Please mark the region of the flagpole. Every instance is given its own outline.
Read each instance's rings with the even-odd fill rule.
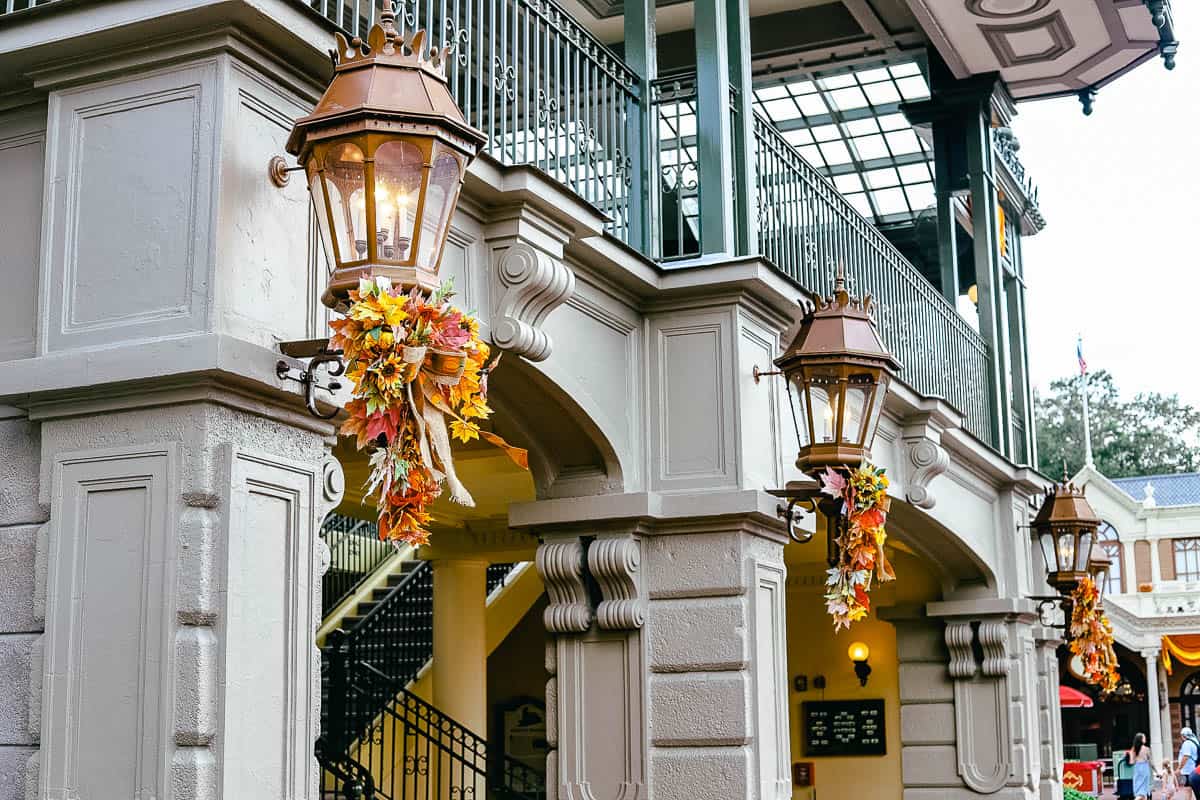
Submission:
[[[1084,430],[1085,458],[1085,466],[1094,468],[1094,462],[1091,441],[1087,381],[1086,372],[1080,375],[1082,399],[1082,410]]]
[[[1080,385],[1082,400],[1082,412],[1084,431],[1085,467],[1095,468],[1091,442],[1088,395],[1087,374],[1087,365],[1082,353],[1082,339],[1081,334],[1077,339],[1077,356],[1080,368]]]

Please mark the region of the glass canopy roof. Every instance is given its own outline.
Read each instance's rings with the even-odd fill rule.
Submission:
[[[902,102],[928,100],[929,87],[919,65],[912,61],[832,74],[799,75],[758,84],[754,90],[756,108],[777,126],[808,162],[831,178],[838,189],[864,216],[878,224],[906,222],[935,203],[932,169],[933,151],[916,134],[898,108]]]

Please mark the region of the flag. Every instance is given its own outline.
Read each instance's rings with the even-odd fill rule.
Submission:
[[[1081,376],[1085,376],[1087,373],[1087,363],[1084,357],[1082,347],[1082,339],[1080,335],[1077,339],[1076,353],[1080,369]]]

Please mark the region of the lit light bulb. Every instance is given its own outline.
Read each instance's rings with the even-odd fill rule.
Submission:
[[[860,641],[855,641],[849,646],[848,655],[852,662],[866,662],[869,658],[869,649],[867,645]]]
[[[1064,565],[1070,568],[1073,566],[1074,544],[1073,537],[1069,534],[1063,534],[1058,541],[1058,554],[1059,564]]]
[[[833,407],[827,405],[824,410],[823,417],[823,441],[827,442],[832,441],[833,421]]]

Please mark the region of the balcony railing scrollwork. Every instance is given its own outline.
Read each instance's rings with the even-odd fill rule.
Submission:
[[[769,121],[757,116],[754,123],[759,219],[759,252],[800,285],[813,288],[829,286],[834,268],[840,263],[857,284],[856,291],[873,294],[877,303],[876,317],[886,345],[903,364],[902,379],[922,394],[943,397],[965,415],[967,428],[984,442],[992,443],[988,390],[989,351],[983,339],[873,224],[863,217],[829,180],[812,167]]]

